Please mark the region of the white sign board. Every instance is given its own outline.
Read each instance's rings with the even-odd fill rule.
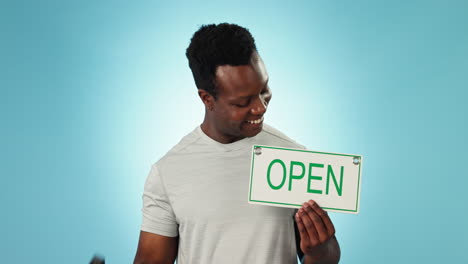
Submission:
[[[248,203],[284,207],[299,208],[305,202],[311,199],[317,202],[324,210],[331,211],[357,214],[359,210],[359,203],[361,178],[362,156],[358,155],[322,152],[266,146],[254,145],[252,153],[251,170],[248,199]]]

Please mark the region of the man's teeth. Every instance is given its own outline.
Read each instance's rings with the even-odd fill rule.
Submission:
[[[263,121],[263,117],[257,120],[249,121],[246,121],[251,124],[258,124]]]

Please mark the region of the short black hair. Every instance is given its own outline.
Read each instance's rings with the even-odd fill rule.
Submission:
[[[222,23],[217,25],[213,24],[203,25],[195,32],[187,49],[186,54],[197,88],[202,89],[206,91],[216,98],[217,93],[216,88],[215,76],[217,67],[223,65],[227,65],[236,66],[249,64],[252,54],[257,51],[254,39],[248,29],[235,24]]]

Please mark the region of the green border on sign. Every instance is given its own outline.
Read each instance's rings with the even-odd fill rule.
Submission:
[[[325,152],[321,152],[305,150],[285,148],[278,147],[274,147],[259,145],[252,145],[252,161],[250,182],[249,199],[250,202],[268,203],[271,204],[289,205],[301,207],[303,204],[295,204],[281,203],[268,201],[252,200],[251,198],[251,194],[253,183],[254,160],[255,156],[255,147],[284,150],[304,152],[313,153],[333,155],[342,156],[355,157],[359,157],[361,161],[359,165],[357,192],[356,203],[356,208],[353,210],[337,208],[332,208],[322,207],[323,209],[327,209],[340,211],[357,212],[359,203],[360,193],[360,183],[361,173],[362,155],[354,155],[334,153]]]

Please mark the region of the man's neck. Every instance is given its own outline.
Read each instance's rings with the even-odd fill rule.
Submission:
[[[216,130],[216,128],[204,120],[200,127],[205,134],[212,139],[222,144],[227,144],[235,142],[240,140],[244,138],[245,137],[235,137],[227,135],[223,135],[223,134]]]

